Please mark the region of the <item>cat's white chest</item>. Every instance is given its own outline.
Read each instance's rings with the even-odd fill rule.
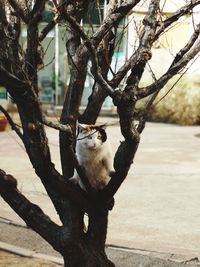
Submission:
[[[85,171],[90,183],[94,188],[98,189],[102,189],[109,182],[110,178],[110,173],[112,170],[112,156],[110,148],[108,144],[109,143],[104,143],[101,147],[95,150],[84,148],[82,146],[78,144],[77,147],[77,157],[80,165],[84,167]]]

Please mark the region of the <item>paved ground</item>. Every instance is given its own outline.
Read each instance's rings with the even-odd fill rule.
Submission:
[[[0,232],[1,240],[7,243],[12,243],[12,245],[6,244],[0,241],[0,267],[29,267],[58,267],[63,264],[63,261],[59,254],[54,251],[42,238],[31,230],[23,227],[20,227],[16,225],[12,225],[5,222],[1,222],[0,227],[1,231]],[[200,267],[199,263],[198,258],[193,258],[189,260],[181,258],[176,255],[171,254],[171,255],[163,253],[158,253],[147,251],[136,251],[125,249],[124,250],[111,247],[107,247],[106,250],[108,257],[115,263],[116,267],[185,267]],[[20,258],[13,256],[13,252],[18,255],[22,255],[26,257]],[[12,252],[12,257],[4,254],[4,251]],[[45,256],[50,255],[52,256]]]
[[[200,138],[196,138],[200,131],[200,127],[183,127],[179,126],[149,123],[143,133],[140,146],[133,165],[127,179],[120,189],[116,196],[116,204],[114,209],[110,214],[110,219],[108,233],[107,243],[119,247],[129,248],[144,254],[147,252],[155,252],[156,255],[163,254],[168,258],[174,255],[182,261],[200,256],[200,179],[199,175],[200,155]],[[18,178],[20,190],[32,201],[39,204],[42,203],[42,208],[54,221],[59,222],[58,218],[39,181],[35,176],[22,145],[13,132],[7,131],[0,133],[0,167]],[[47,129],[53,160],[59,170],[58,132],[52,129]],[[0,217],[22,224],[21,220],[0,198]],[[113,147],[115,151],[119,143],[122,139],[117,125],[108,127],[107,131]],[[113,122],[113,118],[101,118],[102,121]]]

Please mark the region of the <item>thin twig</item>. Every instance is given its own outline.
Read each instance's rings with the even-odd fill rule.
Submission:
[[[179,82],[189,69],[192,65],[196,61],[198,57],[190,64],[190,66],[185,69],[184,72],[182,72],[180,76],[171,87],[158,101],[154,104],[154,106],[158,105],[174,88]]]
[[[194,31],[190,39],[186,45],[178,52],[174,60],[171,65],[172,67],[177,62],[189,51],[196,41],[198,39],[200,31],[200,23],[199,23],[194,30]]]
[[[22,133],[17,126],[13,121],[8,112],[0,105],[0,111],[4,114],[8,121],[11,126],[12,130],[14,130],[18,136],[19,136],[22,141],[24,141],[24,138]]]
[[[42,42],[50,31],[54,28],[57,22],[56,20],[53,20],[49,22],[44,28],[41,32],[39,38],[39,42]]]
[[[55,129],[58,130],[69,133],[72,135],[72,130],[70,126],[69,125],[65,125],[63,124],[50,121],[43,115],[42,121],[42,125],[43,124],[47,126]]]
[[[166,83],[181,70],[200,52],[200,41],[197,41],[193,48],[188,51],[186,55],[182,58],[177,61],[173,66],[171,65],[167,71],[157,80],[157,82],[150,85],[146,87],[138,89],[138,94],[137,96],[139,100],[140,99],[152,94],[153,93],[159,90],[161,90]]]
[[[98,45],[106,34],[110,31],[110,29],[124,17],[131,11],[133,7],[137,5],[140,1],[141,0],[135,0],[128,3],[124,3],[110,11],[110,12],[105,19],[103,23],[93,35],[91,38],[92,42],[94,42],[95,47],[98,46]]]
[[[162,32],[181,17],[184,15],[188,14],[194,7],[200,4],[200,0],[189,1],[185,6],[184,6],[179,9],[170,16],[165,19],[162,24],[157,30],[155,35],[154,40],[157,40]]]
[[[139,134],[141,134],[145,127],[147,118],[148,116],[148,114],[153,104],[153,103],[157,96],[159,92],[158,90],[157,92],[156,92],[149,96],[149,97],[144,108],[141,112],[139,116],[139,123],[137,127],[137,130]]]

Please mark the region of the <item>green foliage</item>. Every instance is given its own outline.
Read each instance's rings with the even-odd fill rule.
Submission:
[[[184,125],[193,125],[200,124],[200,80],[196,77],[186,76],[180,80],[174,87],[173,86],[176,81],[179,78],[174,79],[167,84],[161,91],[157,97],[151,109],[149,119],[153,121],[173,123]],[[143,104],[144,106],[144,100],[139,105],[139,110]],[[174,88],[170,91],[172,87]]]

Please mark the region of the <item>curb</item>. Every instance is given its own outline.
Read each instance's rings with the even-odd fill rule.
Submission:
[[[140,255],[145,256],[152,258],[168,261],[177,263],[186,264],[191,263],[195,263],[196,265],[194,266],[200,266],[200,261],[198,257],[192,257],[188,255],[176,254],[164,252],[160,252],[154,251],[146,250],[135,248],[122,247],[114,246],[111,244],[106,244],[106,248],[110,248],[108,249],[123,251]]]
[[[63,259],[58,257],[45,254],[36,252],[28,249],[13,245],[3,242],[0,241],[0,250],[11,253],[21,256],[31,258],[37,258],[42,260],[46,260],[57,264],[63,266],[64,262]],[[6,218],[0,216],[0,223],[4,223],[12,226],[24,228],[28,229],[28,227],[24,224],[17,223]]]
[[[62,258],[52,256],[40,253],[35,252],[27,249],[12,245],[0,241],[0,250],[8,252],[21,256],[31,258],[36,258],[49,261],[63,266],[64,263]]]

